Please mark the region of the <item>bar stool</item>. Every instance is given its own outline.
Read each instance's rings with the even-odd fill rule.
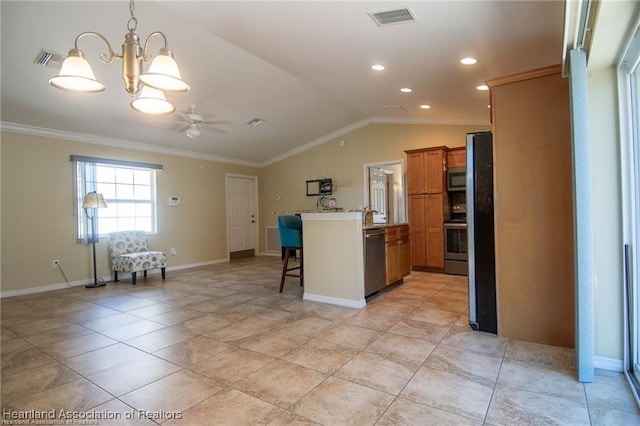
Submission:
[[[285,279],[286,276],[295,277],[300,277],[300,286],[303,286],[303,256],[302,233],[302,221],[300,217],[296,215],[287,215],[283,216],[278,216],[278,227],[280,242],[284,252],[283,266],[280,287],[280,293],[282,293]],[[300,251],[300,259],[299,266],[290,268],[288,266],[289,259],[293,250],[293,256],[295,256],[296,249]],[[292,274],[288,272],[300,269],[299,274]]]

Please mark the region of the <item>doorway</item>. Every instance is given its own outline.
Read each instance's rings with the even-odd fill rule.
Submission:
[[[252,257],[256,255],[258,222],[257,181],[257,176],[249,176],[226,174],[227,222],[227,245],[230,260],[245,257]]]
[[[374,223],[403,223],[407,221],[404,190],[404,160],[393,160],[385,162],[364,164],[364,203],[366,207],[375,210],[374,217]]]

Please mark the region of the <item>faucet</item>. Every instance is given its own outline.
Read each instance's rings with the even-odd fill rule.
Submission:
[[[373,214],[376,212],[373,210],[367,210],[364,212],[363,219],[363,224],[364,226],[368,226],[373,224]]]

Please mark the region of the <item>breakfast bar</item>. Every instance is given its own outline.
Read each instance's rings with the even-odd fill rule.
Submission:
[[[385,230],[407,225],[370,224],[364,225],[367,211],[360,210],[330,211],[300,212],[303,226],[304,244],[304,299],[360,309],[366,305],[365,281],[366,277],[365,265],[366,259],[364,234],[367,230],[376,229]],[[384,250],[385,238],[381,240],[383,257],[377,262],[385,265]],[[383,265],[381,279],[383,288],[387,283]]]

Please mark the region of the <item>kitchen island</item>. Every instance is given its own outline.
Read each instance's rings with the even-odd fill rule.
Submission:
[[[363,228],[386,228],[396,225],[377,224],[363,227],[363,216],[366,212],[358,210],[345,211],[300,212],[303,225],[304,257],[304,299],[314,301],[356,308],[361,308],[366,305],[365,290],[364,250]]]

